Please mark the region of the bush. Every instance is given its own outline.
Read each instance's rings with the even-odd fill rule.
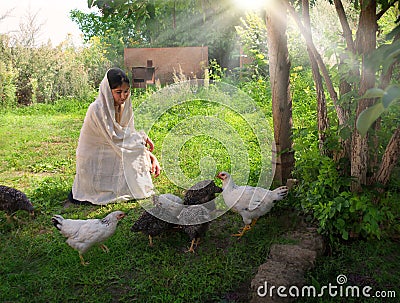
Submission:
[[[361,194],[351,193],[349,189],[351,179],[340,175],[335,162],[327,156],[321,156],[316,149],[313,151],[309,150],[296,161],[296,175],[300,180],[299,185],[295,191],[296,201],[296,206],[306,214],[310,220],[316,220],[319,226],[318,231],[322,234],[327,236],[332,243],[342,239],[347,240],[351,238],[375,238],[379,239],[396,231],[400,227],[395,225],[396,211],[393,202],[395,199],[389,197],[390,193],[380,196],[372,190],[366,190]],[[376,203],[379,197],[380,202]]]
[[[7,63],[0,61],[0,108],[8,108],[13,107],[17,104],[15,80],[16,80],[18,73],[13,67],[11,63]]]
[[[64,97],[74,97],[78,99],[85,99],[92,94],[94,88],[97,88],[106,70],[110,67],[110,63],[105,57],[98,44],[94,41],[90,43],[83,48],[76,48],[67,40],[54,48],[49,44],[42,45],[38,47],[28,47],[17,42],[11,44],[9,38],[3,34],[0,38],[0,107],[4,108],[19,104],[46,103],[52,103],[57,100]]]

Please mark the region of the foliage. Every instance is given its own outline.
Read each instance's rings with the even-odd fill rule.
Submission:
[[[303,212],[309,215],[311,220],[316,220],[319,232],[327,236],[331,243],[336,243],[340,239],[347,240],[351,238],[376,238],[380,239],[398,230],[400,226],[395,224],[400,209],[390,202],[391,196],[390,192],[382,195],[381,199],[386,201],[378,204],[373,202],[377,199],[377,195],[372,191],[359,194],[351,193],[349,189],[351,179],[340,175],[335,162],[327,156],[321,156],[315,147],[306,151],[300,151],[302,155],[296,161],[296,168],[295,175],[299,177],[300,183],[296,189],[297,205]]]
[[[383,89],[379,88],[372,88],[367,91],[362,98],[369,98],[373,99],[378,98],[379,100],[372,106],[364,110],[357,119],[357,128],[361,135],[365,135],[370,127],[388,108],[391,105],[400,99],[400,85],[392,84]],[[398,64],[400,56],[399,46],[400,48],[400,40],[398,39],[388,44],[384,44],[379,47],[370,55],[369,66],[375,69],[381,69],[382,74],[386,74],[390,68]],[[396,30],[396,29],[387,35],[387,37],[391,37]]]
[[[384,90],[376,88],[374,89],[370,89],[364,94],[362,98],[379,98],[380,100],[372,106],[363,111],[359,116],[357,120],[357,128],[361,135],[365,136],[368,130],[373,123],[377,120],[388,107],[396,101],[400,100],[400,87],[396,85],[391,85],[393,86],[389,86]]]
[[[48,44],[37,47],[25,47],[17,43],[13,46],[9,45],[5,38],[2,43],[0,62],[0,78],[2,82],[1,107],[5,107],[10,105],[38,103],[51,103],[61,97],[67,97],[72,96],[84,99],[98,84],[104,75],[104,71],[112,64],[104,57],[103,48],[94,41],[83,49],[76,48],[67,40],[55,48]]]
[[[266,25],[264,20],[255,13],[247,13],[245,18],[241,18],[242,25],[235,27],[238,34],[240,38],[240,42],[244,49],[244,56],[248,56],[251,61],[248,65],[250,76],[254,76],[256,79],[260,76],[264,78],[268,76],[268,62]]]
[[[101,52],[113,66],[123,66],[123,56],[125,47],[133,47],[143,42],[143,37],[141,31],[136,26],[136,21],[134,16],[126,16],[122,18],[118,18],[110,16],[107,17],[101,16],[95,13],[84,13],[78,10],[72,10],[70,13],[71,20],[77,23],[84,36],[84,41],[90,44],[94,44],[101,45]]]
[[[221,67],[221,66],[215,59],[211,59],[209,62],[208,73],[208,78],[215,81],[221,81],[222,79],[226,79],[226,68]]]
[[[194,46],[207,45],[209,49],[209,57],[217,60],[219,64],[225,67],[231,66],[233,61],[237,61],[237,51],[235,26],[243,12],[239,11],[229,0],[222,0],[217,2],[195,1],[162,1],[158,0],[152,1],[147,0],[137,1],[116,1],[102,0],[89,3],[89,7],[98,7],[102,13],[101,20],[114,20],[131,19],[136,22],[133,28],[137,31],[133,34],[135,45],[126,43],[124,47],[155,47]],[[85,31],[91,31],[99,27],[80,27]],[[90,23],[91,16],[84,17],[81,13],[82,19],[89,19],[80,24]],[[100,30],[94,34],[104,39],[104,33]],[[121,39],[121,34],[117,34]]]
[[[372,240],[368,241],[354,241],[332,248],[330,253],[317,259],[316,266],[306,274],[306,280],[305,285],[310,285],[314,286],[319,294],[323,286],[328,287],[328,285],[337,285],[337,277],[342,274],[347,278],[347,283],[343,285],[343,295],[340,300],[337,296],[328,295],[326,291],[324,296],[316,302],[332,303],[343,301],[353,303],[366,302],[364,303],[397,302],[398,300],[400,278],[398,274],[400,261],[400,257],[398,253],[398,243],[387,240]],[[314,303],[316,300],[315,296],[299,298],[296,302],[303,303]],[[361,294],[352,296],[350,291],[346,296],[346,286],[359,288]],[[362,297],[362,289],[367,286],[371,287],[370,297]],[[339,287],[337,289],[339,294]]]
[[[14,69],[11,63],[6,63],[0,60],[0,108],[8,108],[13,107],[17,104],[16,93],[16,79],[18,75],[17,71]]]
[[[80,50],[79,54],[79,58],[85,68],[85,73],[87,73],[88,81],[89,85],[94,88],[97,88],[104,76],[106,70],[107,70],[113,66],[113,64],[109,57],[107,53],[107,47],[101,42],[99,38],[94,37],[88,42],[87,46]],[[122,65],[116,65],[119,66],[124,66]]]

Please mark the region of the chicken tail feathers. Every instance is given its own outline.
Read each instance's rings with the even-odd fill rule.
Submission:
[[[53,216],[51,220],[54,226],[59,230],[61,230],[62,221],[65,219],[63,217],[59,215],[54,215],[56,216]]]

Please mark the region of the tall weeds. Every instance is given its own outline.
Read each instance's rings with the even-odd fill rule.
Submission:
[[[92,41],[86,46],[81,48],[77,48],[67,40],[54,48],[51,44],[45,44],[38,46],[27,46],[22,43],[16,42],[10,43],[11,39],[6,35],[0,35],[0,108],[7,108],[22,104],[26,105],[36,103],[52,103],[57,100],[64,97],[72,97],[80,99],[85,99],[98,85],[106,69],[110,67],[110,62],[105,57],[103,52],[99,51],[96,41]]]

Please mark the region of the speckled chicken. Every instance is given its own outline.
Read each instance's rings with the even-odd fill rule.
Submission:
[[[271,191],[260,187],[244,186],[239,186],[235,184],[233,179],[229,173],[225,172],[221,172],[216,176],[222,180],[222,185],[223,191],[222,193],[225,204],[234,211],[239,213],[242,217],[243,221],[245,225],[238,234],[233,235],[239,237],[243,236],[245,232],[251,229],[255,224],[258,218],[264,215],[270,211],[276,201],[281,200],[287,196],[288,192],[288,187],[283,186]]]
[[[188,235],[191,241],[191,246],[187,252],[195,252],[194,247],[199,245],[200,240],[208,230],[211,219],[211,213],[215,208],[215,203],[216,193],[222,192],[222,188],[216,186],[213,180],[205,180],[197,183],[186,191],[183,201],[184,205],[188,205],[181,212],[178,216],[179,222],[183,231]]]
[[[135,222],[131,228],[131,231],[136,232],[141,232],[149,237],[149,245],[153,247],[153,237],[157,236],[164,232],[168,231],[177,226],[174,222],[177,222],[177,217],[182,209],[183,208],[182,199],[172,194],[163,194],[158,196],[156,195],[152,197],[153,201],[154,207],[148,210],[143,211],[141,215]]]
[[[31,202],[24,193],[17,189],[2,185],[0,185],[0,210],[5,211],[7,218],[8,223],[11,221],[11,217],[16,211],[20,210],[24,210],[28,212],[33,218],[34,214],[34,208]]]
[[[205,180],[197,183],[188,189],[185,193],[183,201],[183,205],[197,205],[202,204],[206,207],[211,211],[215,210],[215,203],[216,193],[222,193],[222,188],[217,186],[213,180]]]
[[[51,218],[54,225],[60,232],[64,236],[68,238],[66,242],[67,244],[79,252],[79,255],[82,265],[86,265],[90,263],[84,261],[83,254],[95,244],[99,243],[103,251],[107,252],[110,250],[102,243],[114,234],[118,223],[125,215],[125,213],[121,211],[112,212],[102,219],[91,219],[83,220],[65,219],[60,215],[56,215]]]

